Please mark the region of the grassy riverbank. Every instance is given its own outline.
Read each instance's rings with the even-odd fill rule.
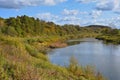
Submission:
[[[51,43],[56,41],[62,38],[58,37],[45,37],[25,38],[16,37],[4,36],[0,36],[0,80],[57,80],[55,79],[60,80],[104,80],[101,74],[95,72],[93,67],[88,66],[84,67],[78,66],[75,59],[73,58],[71,58],[71,64],[67,67],[62,67],[51,64],[48,59],[46,55],[44,54],[47,49]]]

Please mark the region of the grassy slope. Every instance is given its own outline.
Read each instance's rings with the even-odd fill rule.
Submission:
[[[83,68],[83,67],[77,65],[76,61],[72,57],[71,64],[67,67],[62,67],[51,64],[46,56],[46,55],[42,54],[47,50],[47,48],[51,43],[59,40],[60,39],[64,39],[66,38],[61,38],[56,36],[52,37],[38,37],[30,38],[32,37],[26,38],[13,37],[7,36],[2,36],[1,34],[0,39],[0,80],[104,80],[100,73],[96,74],[95,75],[95,71],[92,68],[88,66]]]

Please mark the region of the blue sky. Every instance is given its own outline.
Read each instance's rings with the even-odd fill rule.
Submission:
[[[62,24],[60,25],[67,24],[74,24],[83,26],[88,25],[107,25],[113,27],[120,28],[120,0],[0,0],[0,16],[4,18],[13,17],[23,15],[33,16],[31,17],[39,18],[46,21],[52,21],[56,23],[57,24]]]

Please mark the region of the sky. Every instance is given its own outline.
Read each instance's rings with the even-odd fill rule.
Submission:
[[[105,25],[110,26],[114,28],[120,28],[120,0],[0,0],[0,17],[6,18],[19,16],[23,15],[27,15],[33,17],[41,19],[41,20],[50,21],[54,22],[54,23],[62,25],[67,24],[71,24],[83,26],[90,25]]]

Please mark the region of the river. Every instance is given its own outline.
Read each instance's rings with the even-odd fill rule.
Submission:
[[[101,72],[103,75],[104,76],[109,80],[120,80],[120,45],[106,44],[105,44],[101,41],[96,39],[90,38],[85,38],[83,39],[71,40],[67,41],[70,43],[68,44],[74,44],[76,45],[71,45],[67,47],[63,48],[59,48],[51,50],[53,51],[48,52],[48,56],[50,61],[54,64],[62,66],[67,66],[69,63],[69,59],[70,61],[71,56],[73,56],[78,60],[79,64],[83,66],[90,65],[95,66],[97,71]]]

